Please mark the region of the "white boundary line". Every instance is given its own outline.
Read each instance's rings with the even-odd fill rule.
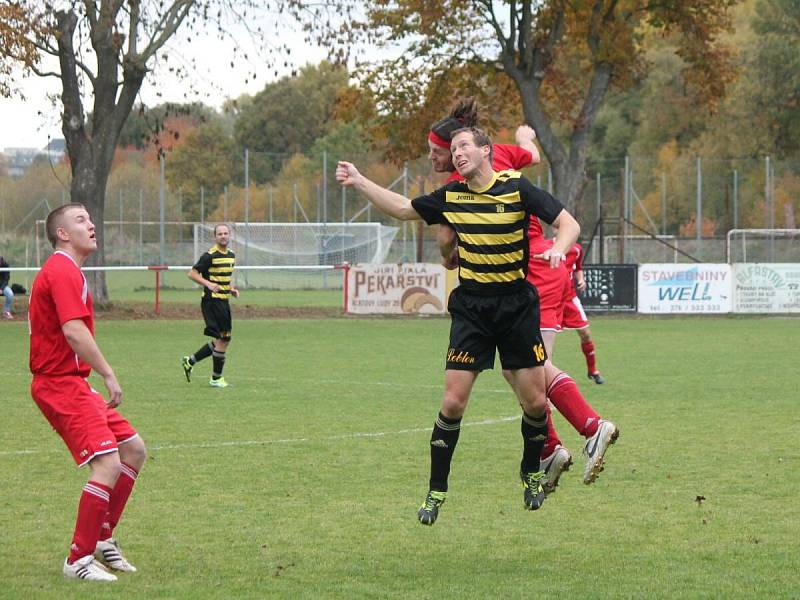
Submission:
[[[311,437],[277,439],[273,440],[254,440],[177,444],[167,444],[148,448],[153,451],[180,449],[198,449],[232,447],[238,447],[279,444],[294,444],[312,442],[322,442],[364,438],[374,438],[395,435],[426,433],[431,431],[432,426],[413,428],[394,431],[372,432],[357,432],[317,438]],[[520,419],[519,415],[495,418],[463,424],[462,427],[474,427],[501,424]],[[44,450],[30,450],[0,451],[0,456],[18,456],[62,452],[63,448]]]

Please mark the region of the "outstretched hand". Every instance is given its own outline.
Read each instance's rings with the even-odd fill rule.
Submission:
[[[336,174],[336,178],[339,183],[344,186],[354,186],[362,176],[355,166],[352,163],[344,161],[340,161],[337,163]]]

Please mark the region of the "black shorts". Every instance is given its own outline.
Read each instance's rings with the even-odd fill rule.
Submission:
[[[477,295],[459,287],[451,293],[448,306],[451,317],[450,343],[446,359],[446,369],[480,371],[493,368],[496,349],[499,353],[502,368],[511,370],[544,365],[546,354],[539,327],[539,299],[535,288],[527,283],[518,291],[503,295]]]
[[[225,300],[203,298],[201,301],[201,309],[205,322],[204,335],[225,341],[231,340],[232,322],[229,302]]]

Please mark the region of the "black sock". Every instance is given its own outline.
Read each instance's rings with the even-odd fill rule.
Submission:
[[[432,432],[430,445],[431,453],[430,490],[447,491],[448,487],[448,478],[453,454],[459,437],[461,418],[451,419],[439,413]]]
[[[209,341],[208,343],[203,345],[195,354],[189,357],[189,363],[193,365],[202,360],[211,356],[213,351],[214,345],[213,341]]]
[[[222,376],[222,372],[224,367],[225,359],[225,353],[223,350],[222,352],[214,350],[212,354],[213,358],[213,364],[212,379],[218,379]]]
[[[523,411],[521,422],[521,431],[524,443],[523,448],[523,455],[520,467],[522,473],[526,473],[535,472],[540,470],[540,455],[547,437],[547,415],[544,411],[540,417],[532,417]]]

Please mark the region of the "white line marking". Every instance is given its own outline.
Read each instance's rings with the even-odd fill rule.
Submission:
[[[276,439],[272,440],[254,440],[219,442],[192,443],[182,444],[167,444],[148,448],[153,451],[180,449],[195,449],[250,446],[280,444],[293,444],[311,442],[321,442],[363,438],[371,438],[398,435],[431,432],[432,425],[427,427],[413,428],[394,431],[372,432],[356,432],[318,438],[309,437]],[[521,418],[518,415],[465,423],[461,427],[471,427],[493,425],[505,423]],[[18,456],[49,453],[62,452],[62,449],[40,450],[29,450],[5,451],[0,451],[0,456]]]

